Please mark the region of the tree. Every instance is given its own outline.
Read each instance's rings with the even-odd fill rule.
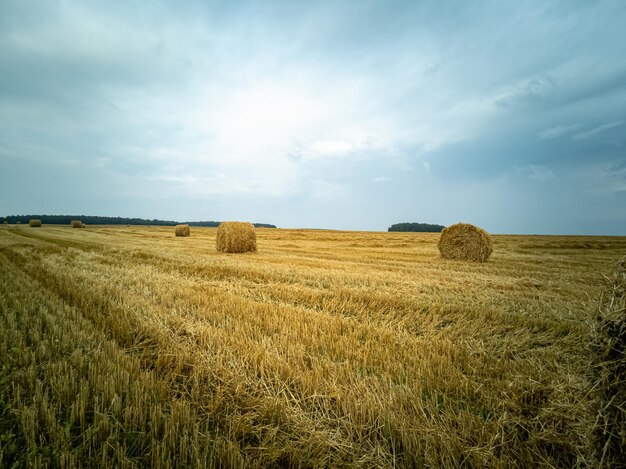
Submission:
[[[441,232],[445,227],[441,225],[434,224],[409,222],[399,223],[391,225],[388,229],[389,232]]]

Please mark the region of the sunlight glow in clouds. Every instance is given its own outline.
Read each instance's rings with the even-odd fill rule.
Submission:
[[[415,221],[447,224],[466,219],[495,232],[626,233],[625,214],[617,206],[626,206],[625,146],[626,70],[619,44],[626,44],[626,3],[616,0],[590,2],[533,1],[522,4],[495,2],[281,2],[127,2],[115,4],[75,0],[31,2],[0,2],[0,172],[5,179],[0,187],[0,214],[35,212],[92,214],[189,219],[249,218],[282,225],[383,230],[394,222]],[[76,181],[71,191],[61,182]]]

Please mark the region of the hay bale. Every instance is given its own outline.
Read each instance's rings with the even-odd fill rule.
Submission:
[[[626,372],[626,257],[622,257],[618,262],[612,278],[605,276],[607,284],[592,332],[592,349],[595,353],[593,367],[595,382],[592,388],[595,392],[598,403],[593,431],[595,449],[600,463],[597,467],[624,467],[624,453],[626,438]]]
[[[81,224],[80,228],[86,228],[86,224],[81,222]]]
[[[458,223],[445,228],[442,232],[439,240],[438,247],[442,258],[449,259],[485,262],[489,257],[493,251],[492,240],[488,232],[480,228],[470,224],[462,223]]]
[[[187,224],[180,224],[175,226],[175,234],[177,237],[180,236],[185,237],[190,236],[190,226]]]
[[[71,227],[74,228],[82,228],[82,222],[78,220],[74,220],[72,221],[71,222]]]
[[[247,222],[223,222],[218,226],[216,240],[216,247],[218,251],[229,253],[239,253],[251,251],[257,252],[256,235],[253,225]]]
[[[29,222],[29,226],[32,227],[41,227],[42,225],[42,223],[40,219],[30,219]]]

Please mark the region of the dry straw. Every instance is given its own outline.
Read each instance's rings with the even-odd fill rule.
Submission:
[[[594,386],[599,404],[593,432],[596,446],[596,457],[599,462],[598,467],[623,467],[626,444],[626,381],[626,256],[619,260],[612,278],[609,278],[608,294],[604,296],[594,328],[594,340],[592,346],[596,353],[595,368],[597,379]]]
[[[81,221],[77,220],[73,220],[72,222],[71,220],[71,227],[74,228],[82,228],[83,226]]]
[[[29,226],[32,227],[41,227],[42,225],[42,223],[40,219],[30,219],[29,222]]]
[[[462,223],[457,223],[446,228],[442,231],[438,246],[441,256],[446,259],[464,260],[486,262],[493,250],[492,241],[491,237],[488,232],[480,228],[470,224]]]
[[[185,237],[190,236],[190,226],[187,224],[180,224],[175,226],[175,234],[178,238],[178,236]]]
[[[229,253],[239,253],[251,251],[257,252],[256,235],[253,225],[247,222],[222,222],[217,229],[216,243],[216,247],[218,251]]]

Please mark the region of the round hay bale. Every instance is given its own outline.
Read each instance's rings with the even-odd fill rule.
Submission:
[[[445,228],[442,232],[439,240],[438,247],[442,258],[449,259],[474,261],[483,262],[487,261],[493,250],[492,239],[488,232],[480,228],[470,224],[462,223],[458,223]]]
[[[86,228],[86,224],[81,222],[81,224],[80,228]]]
[[[29,222],[29,226],[32,227],[41,227],[42,225],[42,223],[40,219],[30,219]]]
[[[228,253],[241,253],[250,251],[257,252],[256,235],[253,225],[247,222],[221,222],[217,229],[216,244],[217,251]]]
[[[175,226],[175,234],[177,237],[180,236],[185,237],[190,236],[190,226],[187,224],[180,224]]]
[[[78,220],[72,220],[71,223],[71,227],[74,228],[81,228],[82,226],[82,222]]]

